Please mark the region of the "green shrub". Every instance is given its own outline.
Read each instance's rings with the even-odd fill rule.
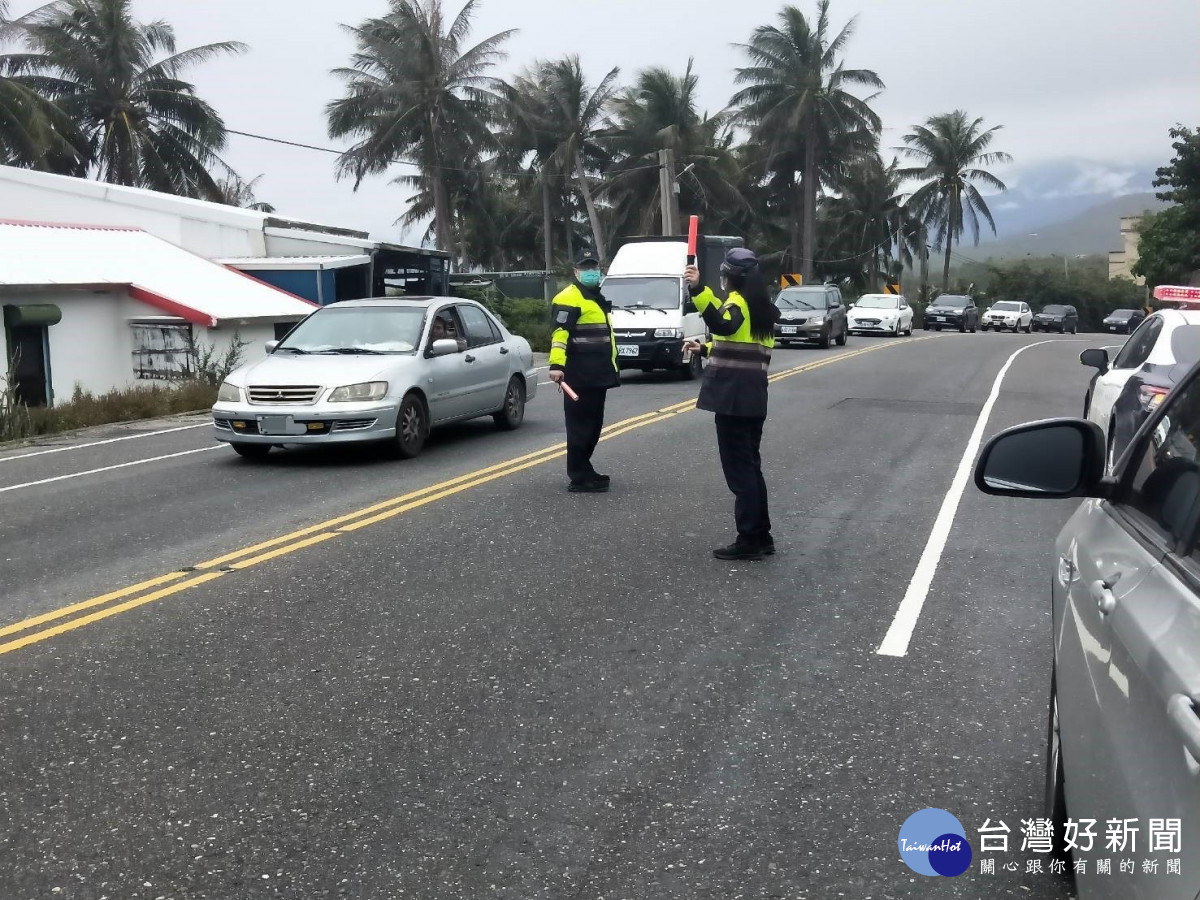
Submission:
[[[535,352],[549,352],[553,328],[551,320],[549,304],[543,298],[495,298],[487,301],[479,300],[503,321],[506,327],[514,334],[525,338]]]

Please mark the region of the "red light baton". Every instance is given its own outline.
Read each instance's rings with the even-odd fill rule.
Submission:
[[[688,254],[687,261],[688,265],[696,265],[699,228],[699,216],[693,215],[689,221],[688,250]]]
[[[559,382],[560,391],[566,394],[572,401],[578,401],[579,397],[577,393],[565,382]]]

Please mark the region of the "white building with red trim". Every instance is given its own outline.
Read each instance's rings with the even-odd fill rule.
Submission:
[[[0,307],[8,365],[20,398],[30,405],[51,405],[69,400],[77,386],[93,394],[179,378],[195,368],[194,349],[220,357],[238,343],[246,360],[265,355],[265,345],[318,306],[225,265],[215,263],[137,228],[86,226],[0,221]]]

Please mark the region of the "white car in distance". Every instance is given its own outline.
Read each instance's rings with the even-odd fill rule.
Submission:
[[[1031,331],[1033,315],[1032,311],[1027,303],[1019,301],[1002,301],[994,304],[985,311],[981,318],[980,325],[981,330],[986,331],[992,329],[999,331],[1004,328],[1011,328],[1015,333],[1024,330],[1027,334]]]
[[[851,334],[869,334],[912,335],[913,311],[904,295],[878,294],[866,294],[853,303],[847,314],[847,331]]]

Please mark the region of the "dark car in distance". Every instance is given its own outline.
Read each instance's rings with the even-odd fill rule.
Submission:
[[[848,332],[847,313],[839,288],[833,285],[814,285],[785,288],[774,300],[780,315],[774,329],[776,342],[780,345],[801,342],[815,342],[820,348],[828,348],[832,341],[841,347],[846,344]]]
[[[1145,313],[1141,310],[1131,309],[1117,309],[1112,312],[1103,321],[1104,329],[1108,332],[1113,333],[1132,334],[1145,317]]]
[[[1043,307],[1041,311],[1034,316],[1031,325],[1032,331],[1054,331],[1065,334],[1076,334],[1078,330],[1078,312],[1073,305],[1050,304]]]
[[[976,332],[980,321],[980,312],[973,298],[968,295],[957,295],[943,294],[932,300],[925,311],[923,329],[940,331],[944,328],[954,328],[962,332]]]

